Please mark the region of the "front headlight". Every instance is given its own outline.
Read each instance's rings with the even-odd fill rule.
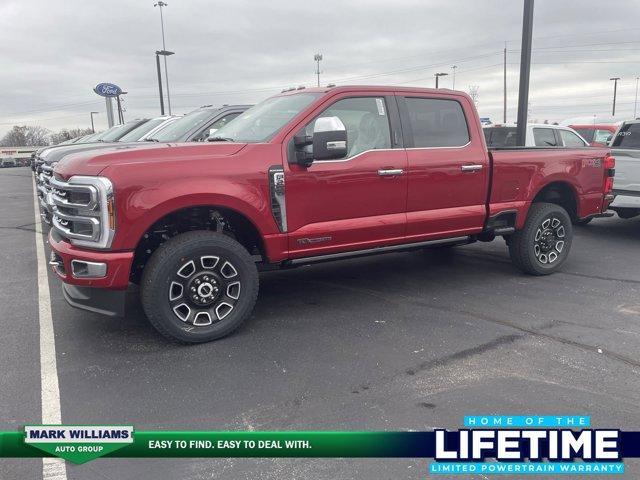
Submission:
[[[50,180],[52,191],[51,195],[53,206],[52,225],[59,233],[70,240],[72,244],[89,248],[104,249],[110,248],[115,232],[116,225],[113,186],[110,180],[105,177],[79,176],[73,176],[66,182],[54,178]]]

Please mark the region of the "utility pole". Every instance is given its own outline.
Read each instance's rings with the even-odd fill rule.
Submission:
[[[525,142],[527,122],[528,101],[531,57],[534,3],[534,0],[524,0],[521,55],[520,70],[520,76],[518,98],[517,128],[516,131],[516,146],[525,146]]]
[[[613,77],[609,79],[613,81],[614,81],[614,90],[613,97],[612,116],[616,117],[615,116],[616,105],[617,87],[617,83],[619,79],[620,81],[620,77]]]
[[[153,5],[158,6],[160,10],[161,22],[162,39],[163,51],[166,51],[165,39],[163,17],[163,8],[169,5],[163,1],[159,1]],[[164,59],[165,81],[166,83],[168,112],[171,116],[171,107],[169,85],[168,73],[167,62],[167,57],[165,54]]]
[[[161,71],[159,55],[159,51],[156,51],[156,59],[157,75],[159,92],[160,106],[160,112],[163,117],[165,113],[164,108],[164,103],[162,87]]]
[[[316,69],[317,81],[317,86],[320,87],[320,72],[321,74],[320,67],[320,63],[323,59],[323,55],[319,53],[318,53],[314,55],[314,62],[315,60],[317,65]]]
[[[458,68],[457,65],[452,65],[452,76],[453,74],[452,81],[452,90],[455,90],[455,81],[456,69]]]
[[[92,133],[95,133],[94,121],[93,116],[94,114],[98,114],[99,112],[92,111],[91,113],[90,111],[91,123]]]
[[[438,89],[439,87],[439,77],[448,75],[448,73],[444,72],[439,72],[434,74],[435,78],[435,88]]]
[[[636,77],[636,88],[635,92],[634,111],[634,119],[636,119],[637,106],[638,92],[638,83],[640,79],[640,77]]]
[[[504,53],[503,57],[504,57],[503,80],[503,123],[507,123],[507,42],[505,41]]]

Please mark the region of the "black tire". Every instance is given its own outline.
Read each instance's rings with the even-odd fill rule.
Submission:
[[[590,223],[593,219],[593,217],[588,217],[590,218],[582,219],[575,219],[573,222],[574,225],[579,226],[585,226]]]
[[[573,235],[573,229],[571,219],[565,209],[558,205],[547,203],[535,203],[530,207],[528,216],[523,229],[512,235],[508,244],[512,263],[523,272],[533,275],[547,275],[556,271],[565,261],[570,251]]]
[[[141,303],[150,322],[160,333],[171,340],[181,343],[199,343],[211,341],[226,336],[238,328],[251,314],[258,296],[259,280],[256,265],[245,248],[232,238],[218,233],[206,231],[195,231],[178,235],[165,243],[155,251],[144,269],[141,286]]]

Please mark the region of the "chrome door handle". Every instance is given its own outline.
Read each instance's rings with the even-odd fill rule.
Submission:
[[[378,170],[378,175],[381,176],[396,176],[401,175],[404,173],[403,169],[382,169]]]
[[[475,164],[473,165],[462,165],[461,167],[461,171],[464,172],[475,172],[483,169],[483,165],[479,164]]]

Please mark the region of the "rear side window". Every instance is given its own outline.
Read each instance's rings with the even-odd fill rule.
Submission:
[[[573,130],[576,130],[586,141],[590,142],[594,141],[594,130],[589,128],[580,128],[576,129]]]
[[[553,146],[557,146],[557,142],[554,133],[553,129],[547,128],[534,128],[533,133],[535,146],[540,146],[544,147]]]
[[[516,146],[516,128],[512,127],[492,127],[483,129],[486,142],[488,147],[512,147]]]
[[[439,147],[454,147],[466,145],[470,140],[468,128],[462,107],[458,101],[452,100],[405,97],[411,128],[413,133],[414,147],[418,148]]]
[[[627,148],[632,149],[640,149],[640,123],[634,123],[632,124],[627,124],[622,126],[620,130],[617,134],[612,144],[613,147]]]
[[[569,147],[581,147],[586,146],[582,139],[572,132],[567,130],[559,130],[559,132],[564,144],[564,146]]]

